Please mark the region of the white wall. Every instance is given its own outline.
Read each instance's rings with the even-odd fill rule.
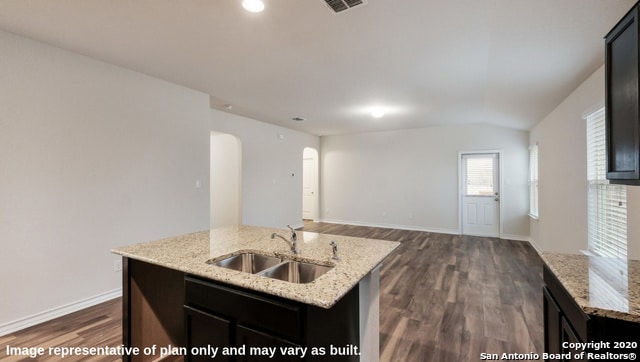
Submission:
[[[210,132],[218,130],[238,135],[243,146],[243,222],[282,227],[301,218],[301,180],[303,146],[318,147],[318,138],[210,109],[208,95],[4,32],[0,32],[0,195],[0,291],[0,333],[64,310],[61,306],[77,307],[79,301],[98,296],[112,296],[121,286],[120,274],[113,271],[117,257],[109,253],[113,247],[209,228],[209,178]],[[285,134],[285,140],[277,140],[277,133]],[[196,180],[201,180],[202,188],[195,188]]]
[[[586,125],[584,118],[587,114],[604,106],[604,65],[595,72],[577,88],[557,107],[530,131],[530,144],[539,143],[539,220],[531,220],[531,237],[542,251],[577,253],[587,248],[587,194],[586,171]],[[640,212],[640,187],[631,187],[627,187],[628,230],[628,257],[640,260]]]
[[[458,153],[462,151],[503,150],[503,180],[507,183],[502,185],[503,216],[503,237],[509,238],[528,239],[528,193],[527,185],[528,163],[528,133],[499,127],[478,125],[474,126],[454,126],[321,137],[321,218],[326,221],[387,226],[451,233],[459,233],[458,168]]]
[[[120,288],[120,274],[114,272],[114,256],[108,251],[115,246],[208,228],[208,193],[206,188],[195,189],[195,179],[208,179],[208,133],[200,134],[194,124],[201,129],[207,124],[208,96],[181,87],[5,33],[0,31],[0,163],[2,171],[0,194],[1,283],[0,324],[15,319]]]
[[[214,110],[211,111],[212,126],[215,131],[231,134],[239,138],[242,145],[242,223],[252,225],[273,227],[286,229],[287,224],[297,227],[302,226],[302,177],[303,155],[305,147],[319,148],[319,137],[289,129]]]

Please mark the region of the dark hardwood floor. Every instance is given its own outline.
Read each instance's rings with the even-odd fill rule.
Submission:
[[[381,361],[479,361],[481,353],[543,353],[542,289],[542,261],[528,243],[498,239],[368,227],[306,222],[303,230],[333,234],[401,241],[401,246],[385,260],[381,273],[380,327]],[[121,300],[117,299],[0,338],[0,361],[61,361],[45,355],[34,359],[6,355],[6,344],[14,347],[53,346],[118,346],[121,342]],[[97,357],[92,359],[67,357],[63,361],[113,361],[119,358]]]
[[[543,353],[542,262],[535,250],[526,242],[504,240],[492,238],[452,235],[412,231],[318,223],[305,223],[304,230],[326,233],[400,241],[402,245],[385,260],[381,272],[380,328],[381,361],[480,361],[480,353]]]
[[[88,357],[68,356],[63,359],[55,356],[50,356],[47,352],[43,355],[33,359],[28,357],[20,356],[7,356],[6,346],[31,348],[36,347],[43,347],[47,350],[51,347],[103,347],[107,346],[116,347],[122,345],[122,306],[121,297],[77,312],[4,336],[0,337],[0,361],[4,362],[23,361],[89,361],[102,362],[121,361],[120,357],[98,356]]]

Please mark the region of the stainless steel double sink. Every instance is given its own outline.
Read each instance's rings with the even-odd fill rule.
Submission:
[[[234,270],[258,275],[289,282],[294,283],[310,283],[333,268],[333,266],[323,265],[293,260],[280,257],[260,254],[252,252],[243,252],[235,255],[217,258],[207,261],[207,263],[216,266]]]

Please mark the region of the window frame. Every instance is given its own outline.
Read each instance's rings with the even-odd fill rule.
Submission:
[[[537,143],[529,147],[529,216],[534,219],[539,219],[539,147],[538,143]]]
[[[601,108],[585,116],[586,130],[587,191],[587,221],[588,247],[587,252],[596,255],[627,259],[627,207],[626,186],[610,184],[606,177],[606,138],[605,109]]]

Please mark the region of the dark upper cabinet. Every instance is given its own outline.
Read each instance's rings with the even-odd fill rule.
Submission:
[[[605,100],[607,145],[607,177],[611,183],[634,185],[640,185],[640,113],[639,70],[638,4],[636,4],[605,37],[605,55],[606,75]]]

